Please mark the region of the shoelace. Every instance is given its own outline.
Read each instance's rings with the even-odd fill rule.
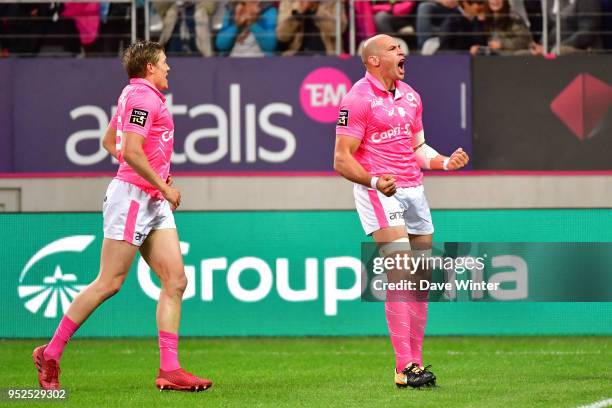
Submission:
[[[411,374],[420,374],[423,370],[416,364],[414,363],[402,370],[402,373],[406,375]]]

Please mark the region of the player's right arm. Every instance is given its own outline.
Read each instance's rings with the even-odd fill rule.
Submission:
[[[116,144],[116,139],[117,129],[110,125],[109,124],[103,138],[102,143],[103,148],[109,152],[115,159],[118,159],[117,155]]]
[[[343,135],[337,135],[334,156],[334,169],[343,177],[353,182],[361,184],[367,187],[371,187],[372,177],[354,157],[354,153],[360,145],[361,141],[355,137]],[[387,196],[391,196],[395,194],[396,190],[395,179],[390,175],[384,175],[376,180],[376,189],[380,191]]]

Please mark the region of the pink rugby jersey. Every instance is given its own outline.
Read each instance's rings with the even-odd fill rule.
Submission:
[[[404,82],[397,80],[395,94],[390,93],[371,73],[366,73],[365,77],[356,82],[342,100],[335,134],[354,137],[362,141],[353,156],[373,177],[388,174],[395,176],[397,187],[414,187],[422,184],[422,172],[416,161],[413,147],[414,135],[423,130],[422,119],[422,105],[420,95]]]
[[[172,117],[165,104],[165,96],[148,81],[142,78],[133,78],[123,90],[118,101],[118,108],[110,123],[111,127],[117,129],[116,144],[120,166],[115,178],[135,185],[155,198],[164,199],[158,190],[131,168],[122,156],[123,136],[126,132],[133,132],[143,136],[145,140],[143,146],[143,150],[151,167],[164,181],[168,178],[174,139],[174,127]]]

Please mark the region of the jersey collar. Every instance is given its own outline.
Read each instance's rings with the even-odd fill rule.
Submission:
[[[130,84],[140,84],[145,85],[152,89],[160,98],[165,104],[166,100],[166,99],[164,95],[149,81],[143,78],[131,78],[130,80]]]
[[[375,87],[380,91],[384,93],[388,92],[380,81],[376,78],[369,72],[366,72],[365,78]],[[396,81],[396,84],[394,98],[396,100],[402,97],[403,95],[399,88],[400,81]]]

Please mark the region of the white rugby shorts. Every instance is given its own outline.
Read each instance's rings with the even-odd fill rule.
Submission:
[[[135,185],[121,180],[113,179],[107,190],[103,205],[104,231],[104,237],[115,240],[123,240],[137,246],[143,243],[151,230],[176,228],[173,214],[167,200],[155,199]]]
[[[363,228],[366,234],[370,235],[374,232],[383,228],[405,225],[408,234],[425,235],[433,234],[434,230],[429,206],[425,196],[423,185],[414,187],[398,188],[394,196],[388,197],[379,191],[358,184],[354,184],[354,197],[357,211]]]

